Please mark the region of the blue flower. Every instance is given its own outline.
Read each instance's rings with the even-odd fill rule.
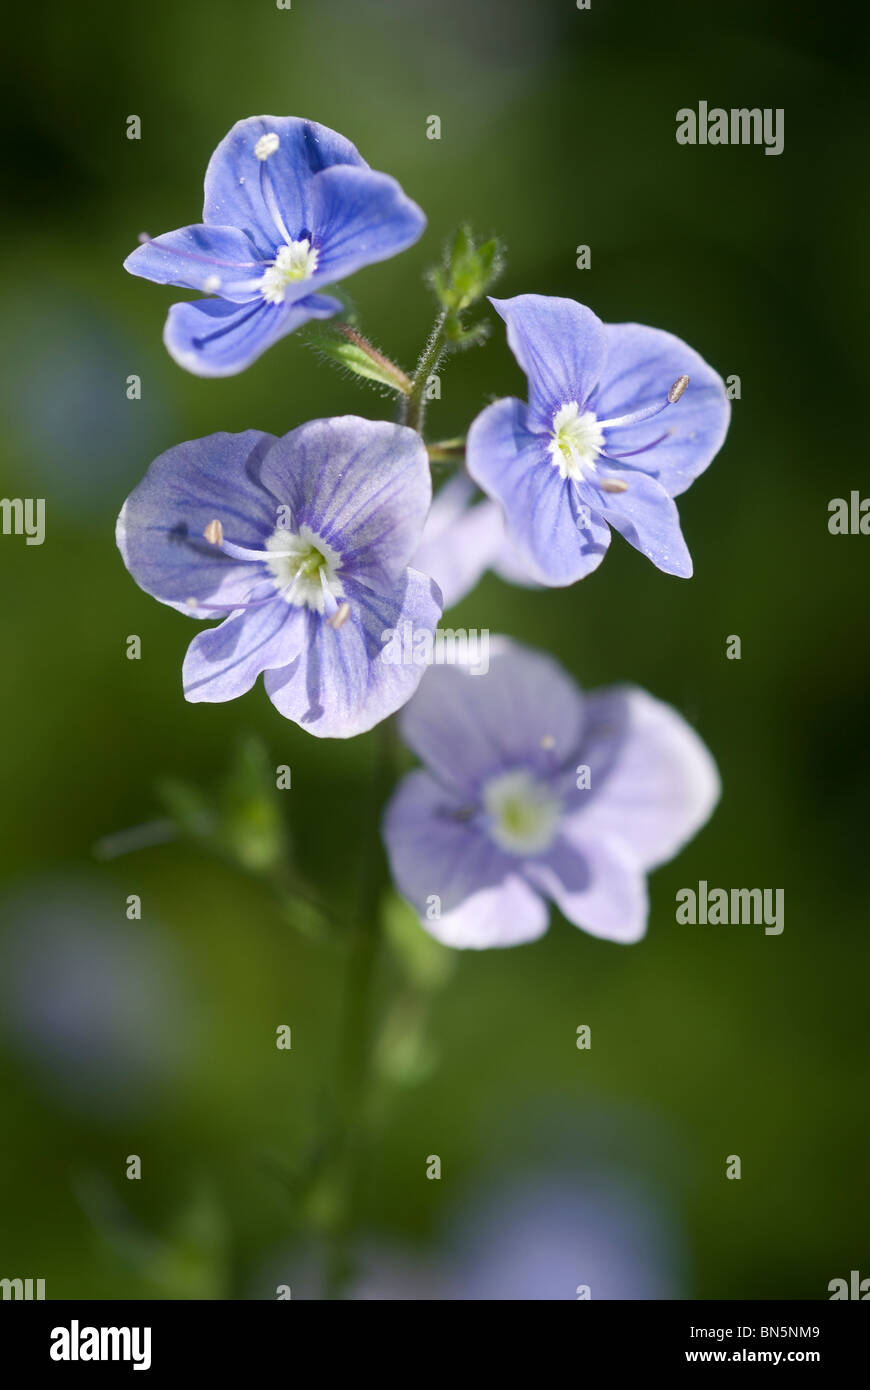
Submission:
[[[645,874],[672,857],[708,818],[719,796],[719,777],[707,748],[676,711],[635,687],[611,687],[585,696],[551,658],[502,639],[493,639],[486,675],[458,665],[431,668],[400,718],[403,737],[427,766],[404,777],[386,810],[383,831],[395,884],[419,913],[425,929],[448,946],[476,948],[513,945],[541,937],[548,925],[547,899],[554,901],[568,920],[596,936],[623,943],[637,941],[645,932],[648,910]]]
[[[308,422],[279,439],[258,431],[216,435],[177,446],[159,457],[127,500],[118,521],[117,540],[125,564],[141,588],[163,602],[197,618],[222,616],[225,621],[195,636],[182,668],[185,696],[190,701],[225,701],[245,693],[264,671],[266,693],[281,713],[318,736],[348,737],[367,730],[405,703],[419,683],[423,667],[383,660],[386,634],[409,623],[415,631],[434,631],[442,607],[434,581],[407,566],[417,547],[432,493],[426,450],[417,432],[403,426],[349,416]]]
[[[490,300],[506,323],[509,346],[529,381],[529,402],[504,398],[485,409],[472,425],[467,441],[467,466],[473,478],[504,510],[509,534],[536,578],[545,585],[567,585],[585,576],[599,565],[609,544],[611,526],[663,571],[686,578],[693,572],[674,501],[709,464],[721,446],[728,427],[730,407],[721,378],[696,352],[668,332],[635,324],[604,325],[589,308],[567,299],[523,294],[508,300]]]
[[[163,340],[174,360],[192,372],[207,377],[232,375],[246,368],[273,343],[310,319],[327,317],[341,310],[340,301],[318,292],[368,264],[388,258],[417,241],[426,223],[423,213],[391,177],[371,170],[350,141],[324,126],[303,119],[262,116],[239,121],[217,147],[206,171],[203,222],[150,239],[125,259],[125,269],[146,279],[214,294],[216,298],[173,305],[167,319]]]

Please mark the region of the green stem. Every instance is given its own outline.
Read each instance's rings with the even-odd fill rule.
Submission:
[[[343,1008],[338,1105],[338,1130],[335,1147],[335,1210],[331,1226],[324,1281],[326,1298],[340,1298],[352,1274],[351,1246],[365,1144],[366,1097],[372,1062],[372,996],[380,933],[381,898],[387,879],[385,859],[379,836],[381,812],[392,785],[396,743],[394,720],[390,718],[376,729],[378,739],[369,806],[363,821],[366,831],[362,848],[357,916],[350,939]]]
[[[438,317],[418,363],[409,392],[404,402],[403,422],[421,434],[425,412],[425,389],[429,377],[439,362],[446,345],[445,325],[448,311],[444,310]]]
[[[438,441],[427,445],[427,452],[431,463],[457,463],[463,460],[466,448],[466,438],[456,438],[454,439]]]

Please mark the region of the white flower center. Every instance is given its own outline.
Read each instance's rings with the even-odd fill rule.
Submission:
[[[581,414],[577,401],[572,401],[561,406],[553,418],[551,441],[548,447],[554,464],[558,467],[561,477],[577,480],[587,478],[595,473],[597,458],[604,444],[604,434],[595,414],[588,410]]]
[[[260,292],[268,303],[279,304],[284,302],[288,285],[310,278],[316,269],[319,257],[317,251],[307,237],[300,240],[292,240],[286,245],[281,247],[274,261],[269,264],[260,282]]]
[[[558,798],[551,789],[535,780],[532,775],[523,769],[500,774],[488,782],[483,790],[483,806],[489,818],[489,835],[498,846],[510,853],[520,855],[543,852],[550,847],[556,835],[561,817],[561,806]]]
[[[319,613],[325,612],[327,593],[337,600],[342,599],[344,591],[337,572],[341,567],[341,557],[326,541],[303,524],[296,533],[278,527],[266,541],[266,550],[270,553],[266,563],[284,600],[294,606],[310,608]]]

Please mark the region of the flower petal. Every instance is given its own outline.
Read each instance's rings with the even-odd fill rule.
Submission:
[[[182,228],[151,239],[132,252],[124,262],[124,268],[130,273],[158,283],[220,294],[221,298],[241,304],[258,296],[257,284],[262,278],[264,266],[254,246],[244,232],[234,227],[198,224]]]
[[[286,603],[277,597],[262,607],[233,614],[217,626],[199,633],[189,645],[182,671],[185,698],[191,702],[220,702],[233,699],[247,692],[264,670],[286,666],[297,658],[304,636],[305,628],[302,610]]]
[[[645,878],[637,863],[618,841],[584,840],[579,835],[570,842],[563,837],[547,855],[523,865],[529,880],[555,902],[565,917],[594,936],[625,944],[637,941],[645,934],[648,915],[648,902]]]
[[[139,586],[160,601],[192,616],[214,618],[214,610],[187,603],[192,596],[204,603],[226,606],[228,610],[247,600],[261,573],[256,566],[230,558],[205,540],[202,533],[212,520],[221,520],[229,537],[238,544],[259,547],[275,525],[275,502],[258,479],[263,458],[275,441],[273,436],[252,429],[239,434],[220,433],[178,445],[158,457],[124,504],[117,526],[117,542],[125,564]]]
[[[324,126],[301,118],[261,116],[238,121],[217,147],[209,163],[205,178],[204,223],[238,227],[248,234],[263,259],[271,260],[288,236],[295,240],[310,232],[312,219],[311,187],[314,177],[322,170],[335,165],[368,167],[350,140]],[[260,139],[277,136],[277,147],[266,159],[258,158],[255,152]]]
[[[575,401],[582,410],[598,384],[606,357],[607,345],[604,325],[590,309],[570,299],[530,294],[503,300],[491,298],[490,302],[506,323],[509,347],[529,380],[529,424],[534,431],[549,434],[554,414],[564,404]]]
[[[682,493],[709,464],[723,444],[730,420],[730,406],[721,377],[698,353],[673,334],[659,329],[631,323],[605,326],[608,356],[593,408],[600,419],[614,418],[664,400],[672,384],[682,375],[689,375],[689,384],[679,401],[660,415],[639,424],[614,431],[607,438],[607,453],[627,453],[652,443],[668,430],[668,437],[647,452],[626,460],[626,466],[640,469],[657,479],[672,498]]]
[[[634,547],[662,571],[680,577],[691,577],[693,570],[692,560],[681,531],[678,511],[675,504],[660,483],[644,473],[623,474],[628,484],[627,492],[615,494],[604,494],[584,483],[577,485],[578,496],[592,507]]]
[[[441,589],[445,610],[458,602],[474,588],[483,574],[505,547],[504,524],[500,510],[493,502],[484,501],[471,504],[476,489],[467,474],[459,473],[450,479],[435,496],[425,524],[419,546],[413,560],[414,567],[433,577]]]
[[[455,817],[459,804],[423,770],[409,773],[396,789],[384,816],[383,835],[395,884],[416,909],[427,932],[452,947],[482,949],[494,946],[508,946],[537,939],[547,930],[548,912],[540,896],[525,883],[507,857],[475,828]]]
[[[406,196],[397,181],[390,176],[363,168],[342,165],[325,170],[314,179],[311,190],[311,213],[313,238],[319,257],[316,271],[310,281],[312,288],[333,283],[366,265],[386,259],[410,246],[421,236],[426,224],[425,216],[416,203]]]
[[[504,512],[508,536],[530,578],[551,586],[568,585],[592,572],[601,563],[610,541],[610,531],[600,518],[597,500],[594,507],[586,506],[586,495],[571,480],[562,478],[549,456],[543,439],[528,430],[526,406],[516,398],[505,398],[486,408],[473,422],[467,439],[467,464],[469,472],[487,494],[500,503]]]
[[[337,551],[345,567],[379,591],[387,591],[399,579],[418,545],[431,499],[431,477],[426,450],[419,435],[411,428],[383,421],[369,421],[353,415],[310,421],[280,439],[264,464],[263,479],[272,492],[291,507],[295,526],[303,522]]]
[[[201,377],[221,377],[235,374],[245,369],[275,342],[311,319],[328,317],[342,310],[340,302],[322,295],[312,295],[304,299],[279,305],[272,304],[263,299],[241,305],[218,299],[183,302],[170,307],[164,331],[164,342],[170,354],[179,365]]]
[[[469,665],[432,666],[400,720],[403,737],[440,782],[461,797],[474,799],[482,782],[498,772],[520,765],[547,778],[579,750],[582,725],[582,698],[578,687],[553,659],[503,638],[492,638],[489,649],[489,671],[474,675]]]
[[[597,691],[586,697],[582,760],[591,770],[589,790],[577,792],[577,808],[566,823],[566,833],[579,841],[593,836],[620,842],[640,867],[647,870],[672,858],[708,820],[719,798],[721,787],[715,762],[699,736],[676,710],[636,687],[624,686]]]
[[[345,584],[345,595],[352,614],[339,629],[331,628],[320,614],[306,612],[307,631],[299,659],[285,669],[266,672],[265,684],[267,693],[279,712],[319,737],[347,738],[366,731],[397,710],[412,696],[426,668],[421,665],[384,662],[385,632],[409,621],[415,630],[434,630],[441,612],[437,589],[429,578],[409,569],[395,590],[385,597],[352,580]]]

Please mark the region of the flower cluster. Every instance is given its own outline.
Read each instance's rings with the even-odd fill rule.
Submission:
[[[528,400],[502,399],[482,410],[464,441],[426,447],[421,386],[444,350],[482,340],[483,326],[464,322],[502,265],[497,241],[477,247],[466,228],[430,280],[442,308],[414,378],[372,348],[349,320],[336,282],[413,244],[424,231],[425,216],[390,176],[372,171],[347,138],[297,117],[240,120],[220,143],[206,169],[203,221],[145,241],[124,262],[132,274],[206,295],[171,307],[163,336],[172,358],[196,375],[219,378],[246,369],[273,343],[311,320],[337,318],[331,354],[354,372],[395,390],[404,400],[403,424],[344,416],[307,422],[280,438],[252,430],[177,445],[156,459],[121,511],[116,537],[125,564],[143,590],[194,619],[221,619],[192,639],[183,666],[184,694],[189,701],[223,701],[243,695],[262,674],[267,695],[281,714],[317,736],[343,738],[362,733],[400,709],[403,737],[426,765],[401,782],[385,815],[384,834],[396,883],[435,936],[455,946],[505,945],[536,938],[546,929],[549,899],[573,922],[609,940],[635,941],[646,923],[645,873],[673,853],[705,822],[719,793],[716,771],[703,745],[676,712],[631,687],[585,697],[551,659],[500,639],[488,674],[478,678],[460,664],[431,670],[387,657],[387,636],[401,629],[432,640],[442,611],[469,592],[488,568],[516,585],[564,586],[583,578],[601,563],[614,529],[661,570],[685,578],[693,572],[674,501],[708,465],[724,441],[730,411],[721,377],[693,350],[671,333],[635,324],[608,325],[573,300],[527,294],[489,301],[506,324],[508,343],[528,381]],[[432,500],[430,457],[455,457],[461,466]]]

